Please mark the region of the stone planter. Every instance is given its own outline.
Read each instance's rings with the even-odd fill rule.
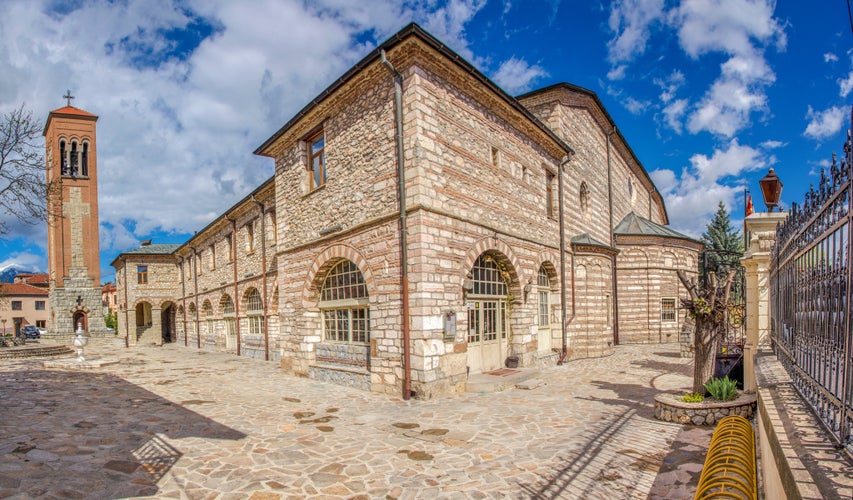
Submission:
[[[706,399],[700,403],[689,403],[682,400],[680,394],[662,393],[655,396],[655,417],[660,420],[684,424],[701,425],[714,425],[725,416],[734,415],[740,415],[749,419],[753,417],[756,407],[756,394],[743,393],[739,391],[738,396],[735,400],[722,402],[712,399]]]

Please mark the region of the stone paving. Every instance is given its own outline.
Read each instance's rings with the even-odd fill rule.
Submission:
[[[677,345],[620,346],[610,358],[571,361],[564,366],[545,369],[536,377],[542,382],[532,390],[510,389],[496,393],[469,393],[427,401],[409,401],[285,375],[276,364],[177,346],[126,348],[96,343],[86,354],[118,359],[120,363],[87,370],[45,368],[40,360],[0,360],[0,498],[124,498],[129,497],[230,499],[323,498],[692,498],[712,429],[661,422],[653,419],[653,397],[659,390],[687,390],[691,361],[679,358]]]

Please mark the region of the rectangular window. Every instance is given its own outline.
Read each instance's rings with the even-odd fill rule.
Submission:
[[[46,328],[46,320],[37,320],[36,323],[36,327],[41,329]]]
[[[309,165],[311,177],[310,189],[313,190],[324,185],[326,181],[326,171],[324,149],[324,133],[322,130],[307,140],[309,147]]]
[[[666,323],[676,322],[676,299],[672,298],[661,298],[661,322]]]
[[[546,171],[546,217],[555,217],[554,190],[554,184],[555,174]]]
[[[247,252],[250,253],[254,252],[254,220],[246,225],[247,235],[246,248],[247,246]]]
[[[46,308],[46,302],[42,300],[39,300],[35,301],[35,310],[40,311],[44,311]]]
[[[254,335],[261,335],[263,332],[263,316],[258,315],[254,315],[248,317],[249,334]]]
[[[11,303],[11,310],[19,311],[22,310],[22,301],[18,300],[12,300]]]
[[[364,344],[369,343],[369,310],[366,308],[353,308],[347,309],[327,310],[323,312],[325,335],[325,341]]]
[[[227,259],[229,263],[233,261],[233,259],[232,234],[228,234],[226,237],[227,253],[226,251]]]
[[[541,290],[538,292],[539,312],[539,326],[544,328],[550,326],[550,318],[549,295],[549,291],[545,290]]]
[[[492,146],[491,149],[491,163],[495,166],[500,166],[500,150],[496,147]]]
[[[137,280],[138,284],[148,284],[148,265],[138,265],[137,268]]]
[[[215,270],[216,266],[216,261],[215,244],[211,244],[209,249],[210,255],[210,268],[211,270]]]

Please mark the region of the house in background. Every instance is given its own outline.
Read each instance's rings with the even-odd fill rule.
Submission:
[[[16,276],[13,283],[0,283],[0,330],[4,334],[10,334],[17,335],[23,326],[32,325],[42,329],[46,328],[49,316],[48,295],[48,274],[21,273]]]
[[[568,359],[609,355],[619,342],[677,342],[682,315],[678,311],[679,297],[685,294],[676,274],[679,269],[695,276],[701,243],[667,228],[668,216],[660,193],[594,92],[563,83],[514,98],[417,25],[411,24],[378,47],[287,122],[254,152],[274,160],[274,176],[182,245],[147,245],[119,255],[111,265],[116,268],[119,332],[129,344],[174,342],[198,349],[217,350],[279,362],[287,372],[367,390],[427,398],[464,390],[469,375],[493,371],[506,365],[547,366]]]

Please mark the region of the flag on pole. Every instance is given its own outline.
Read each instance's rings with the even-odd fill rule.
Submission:
[[[747,217],[753,214],[754,213],[754,209],[751,194],[747,194],[746,202],[745,207],[745,216]]]

